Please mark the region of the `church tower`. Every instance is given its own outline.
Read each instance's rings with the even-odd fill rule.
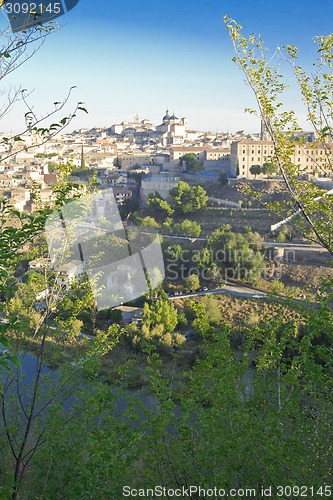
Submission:
[[[163,120],[163,124],[167,123],[168,121],[169,123],[170,118],[171,118],[169,114],[169,110],[167,108],[166,113],[165,117],[164,115],[162,122]]]

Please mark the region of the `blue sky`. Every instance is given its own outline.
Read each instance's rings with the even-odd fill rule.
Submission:
[[[260,34],[274,53],[276,45],[294,44],[299,46],[304,62],[308,63],[314,54],[312,39],[315,35],[333,32],[333,8],[331,0],[308,1],[290,0],[170,0],[165,2],[154,0],[100,0],[96,2],[81,0],[76,8],[58,20],[64,25],[58,32],[49,37],[34,57],[12,75],[2,86],[14,85],[35,90],[30,99],[38,112],[44,112],[65,95],[69,86],[76,85],[74,100],[84,101],[90,115],[80,115],[70,129],[82,127],[105,126],[124,120],[131,120],[137,112],[141,118],[148,117],[158,124],[167,107],[179,117],[187,116],[190,128],[202,130],[235,131],[241,129],[258,132],[259,120],[243,113],[245,108],[254,106],[254,99],[244,82],[242,74],[231,60],[234,53],[223,22],[223,15],[227,14],[243,25],[245,33],[255,32]],[[23,124],[24,109],[19,104],[2,122],[0,129],[18,131]],[[290,100],[295,100],[291,89]]]

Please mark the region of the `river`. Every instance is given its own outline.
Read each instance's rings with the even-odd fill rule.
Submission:
[[[65,410],[69,412],[81,399],[80,392],[84,389],[91,393],[102,382],[93,380],[87,380],[83,375],[82,369],[75,367],[67,367],[65,371],[60,368],[53,369],[44,364],[41,373],[36,411],[39,411],[53,396],[55,401],[51,404],[61,404]],[[7,403],[8,409],[12,406],[14,411],[20,410],[23,418],[22,406],[29,409],[32,399],[33,391],[35,384],[38,365],[38,359],[34,354],[20,354],[21,365],[18,369],[14,368],[11,372],[0,377],[0,383],[5,389],[5,399]],[[147,393],[146,388],[131,389],[120,387],[116,387],[107,386],[110,390],[110,396],[113,400],[112,405],[114,409],[114,416],[118,417],[125,412],[128,406],[128,398],[135,399],[147,409],[158,411],[158,405],[155,398]]]

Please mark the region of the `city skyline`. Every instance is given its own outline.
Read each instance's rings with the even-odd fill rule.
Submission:
[[[187,116],[191,130],[230,132],[243,129],[253,132],[260,132],[260,120],[244,113],[246,107],[255,107],[254,98],[244,82],[243,75],[232,61],[233,49],[223,22],[223,15],[227,14],[243,25],[245,33],[260,33],[273,55],[276,47],[291,44],[298,45],[302,62],[312,61],[315,55],[312,39],[315,35],[328,34],[332,29],[329,22],[333,8],[328,0],[322,0],[320,10],[307,0],[301,3],[271,0],[269,11],[263,0],[235,2],[227,1],[223,2],[198,0],[194,3],[186,0],[180,4],[174,0],[162,5],[143,0],[139,4],[133,0],[102,2],[92,8],[89,0],[81,0],[76,8],[58,20],[64,26],[49,37],[34,57],[3,82],[5,87],[19,85],[30,90],[35,89],[30,99],[38,113],[42,114],[52,107],[53,102],[64,97],[71,86],[76,86],[72,101],[84,101],[90,114],[78,116],[69,129],[100,127],[108,127],[120,121],[131,121],[136,113],[158,125],[167,107],[179,117]],[[24,126],[24,107],[20,104],[0,122],[0,130],[19,132]],[[302,125],[307,127],[292,86],[286,102],[295,103]]]

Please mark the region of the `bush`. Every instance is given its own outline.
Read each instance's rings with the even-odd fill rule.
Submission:
[[[186,339],[183,335],[176,333],[173,337],[173,346],[177,348],[178,348],[185,344],[186,343]]]
[[[186,292],[188,292],[197,291],[200,287],[200,282],[199,278],[197,274],[191,274],[191,275],[184,279],[183,282],[184,288]]]
[[[283,293],[284,289],[284,285],[281,281],[275,280],[273,280],[270,284],[269,286],[270,292],[274,295]]]

